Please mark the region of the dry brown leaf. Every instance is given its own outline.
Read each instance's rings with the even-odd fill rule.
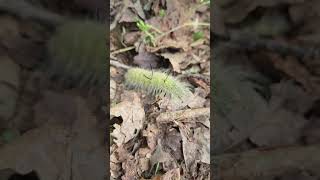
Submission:
[[[200,156],[200,161],[207,164],[210,164],[210,130],[207,128],[203,127],[199,127],[194,130],[194,139],[199,143],[197,143],[199,147],[198,152],[199,150]]]
[[[4,83],[2,82],[8,83],[13,86],[17,88],[19,87],[20,80],[19,75],[20,71],[20,67],[11,59],[7,56],[0,56],[0,82]]]
[[[77,110],[73,96],[55,92],[53,91],[44,91],[43,94],[42,99],[35,104],[33,108],[34,112],[35,112],[34,119],[35,124],[39,127],[46,123],[50,122],[51,123],[57,123],[63,125],[71,125],[75,119],[73,118],[76,116]]]
[[[132,10],[128,8],[128,9],[125,10],[119,21],[119,23],[127,22],[131,23],[129,22],[136,22],[136,19],[140,19],[139,18],[136,14],[132,12]]]
[[[146,52],[139,52],[139,54],[135,56],[134,55],[134,59],[133,63],[143,68],[148,68],[150,69],[151,67],[155,69],[158,68],[160,60],[160,58],[152,53]]]
[[[201,89],[197,88],[196,87],[195,92],[191,100],[189,101],[188,106],[192,109],[200,108],[204,107],[204,105],[206,101],[206,99],[202,96],[201,95],[202,92]]]
[[[19,26],[16,19],[11,16],[1,16],[0,21],[1,25],[2,24],[0,28],[0,43],[6,47],[11,47],[12,40],[17,38],[18,36],[19,38]]]
[[[159,42],[157,42],[158,46],[154,47],[149,47],[151,46],[146,47],[146,50],[149,52],[157,52],[164,49],[170,48],[181,49],[185,52],[186,52],[192,49],[191,48],[189,45],[188,38],[186,37],[179,37],[179,40],[175,40],[166,38],[162,40]]]
[[[115,116],[116,117],[122,117],[123,121],[121,125],[115,124],[114,126],[114,130],[111,134],[111,136],[115,137],[117,139],[114,140],[119,147],[122,143],[126,143],[137,135],[141,129],[143,125],[145,118],[145,114],[144,109],[140,101],[140,98],[137,93],[133,92],[127,92],[126,96],[127,96],[126,100],[124,100],[118,104],[111,108],[110,112],[111,118]]]
[[[173,68],[174,72],[180,73],[181,71],[180,63],[181,63],[186,59],[184,58],[188,55],[185,53],[161,53],[161,57],[162,56],[167,59],[169,59],[170,62]]]
[[[139,178],[136,176],[138,176],[137,172],[138,166],[137,167],[138,163],[137,160],[132,158],[127,160],[123,163],[122,162],[122,167],[124,171],[125,174],[120,178],[123,180],[133,180]]]
[[[306,89],[311,93],[318,89],[319,92],[319,85],[312,81],[312,76],[310,72],[308,71],[306,67],[302,66],[301,62],[300,64],[297,58],[293,57],[287,57],[284,59],[277,55],[269,55],[272,57],[272,61],[276,69],[280,70],[288,75],[298,82],[302,84],[303,84],[304,88]]]
[[[12,116],[15,111],[16,107],[16,102],[18,98],[18,90],[20,83],[20,76],[19,78],[20,69],[18,65],[14,63],[11,59],[6,56],[0,56],[0,125],[2,128],[6,128],[8,124],[8,119]]]
[[[265,109],[265,112],[258,112],[255,119],[259,125],[251,130],[250,140],[259,146],[271,146],[290,145],[296,143],[300,140],[302,133],[303,128],[307,122],[307,121],[304,117],[300,115],[281,108],[275,107],[276,108]]]
[[[170,152],[175,159],[178,160],[182,159],[182,139],[180,133],[174,128],[169,128],[164,135],[163,142],[163,147],[164,147],[169,150],[166,151]]]
[[[196,129],[192,140],[189,139],[185,133],[181,133],[183,145],[183,150],[184,158],[186,165],[187,169],[191,170],[197,163],[201,162],[205,163],[210,164],[210,132],[208,128],[202,127],[200,127]],[[181,132],[183,132],[181,128],[181,126],[179,126]]]
[[[307,144],[317,144],[320,140],[320,122],[318,117],[315,117],[311,118],[306,126],[303,130],[303,136]]]
[[[55,180],[58,176],[62,179],[68,179],[70,172],[70,165],[68,161],[67,161],[70,157],[70,152],[66,151],[68,144],[67,145],[68,139],[67,140],[68,133],[67,129],[60,126],[48,125],[31,131],[26,133],[22,136],[18,138],[13,142],[5,146],[0,149],[1,156],[0,163],[0,169],[5,169],[10,168],[21,174],[26,174],[32,171],[36,171],[40,179]]]
[[[156,147],[157,145],[157,140],[160,132],[159,128],[154,124],[148,124],[146,130],[143,131],[143,136],[146,137],[148,146],[152,152]]]
[[[173,163],[174,161],[173,157],[167,152],[166,153],[163,149],[163,146],[161,145],[161,141],[159,138],[158,142],[156,150],[155,150],[150,159],[151,167],[158,163],[171,162]]]
[[[104,129],[98,128],[96,119],[86,105],[85,101],[78,96],[73,98],[65,98],[64,101],[76,110],[65,117],[66,123],[62,123],[58,120],[54,120],[54,118],[61,118],[65,111],[54,106],[46,108],[51,112],[52,123],[43,123],[41,127],[29,131],[24,134],[11,143],[4,146],[0,149],[2,157],[0,160],[0,169],[11,168],[21,174],[25,174],[34,171],[38,174],[40,179],[44,179],[53,180],[58,178],[65,179],[72,177],[81,180],[93,178],[96,179],[103,179],[105,174],[105,162],[102,157],[105,155],[105,147],[103,139],[103,135]]]
[[[256,8],[261,7],[273,7],[279,5],[287,4],[291,5],[294,4],[301,3],[305,0],[251,0],[233,1],[229,2],[231,1],[217,0],[219,1],[216,1],[217,5],[221,7],[222,8],[222,12],[221,16],[225,21],[227,23],[238,23],[245,19],[248,15],[248,14],[256,9]]]
[[[319,154],[320,150],[319,144],[309,146],[294,146],[270,149],[263,150],[259,150],[247,151],[242,153],[228,154],[213,157],[213,161],[217,163],[217,174],[215,174],[216,179],[245,179],[249,180],[264,179],[274,179],[274,177],[279,177],[288,172],[300,170],[306,172],[311,172],[315,177],[319,176],[320,158]]]
[[[140,0],[137,0],[133,5],[135,10],[140,17],[145,20],[146,18],[146,16],[143,10]]]
[[[282,81],[279,83],[277,83],[270,86],[272,95],[271,100],[271,106],[280,106],[292,112],[295,112],[299,114],[303,114],[310,110],[312,107],[317,98],[306,92],[292,81]]]
[[[161,178],[161,180],[179,180],[181,179],[180,172],[180,168],[175,168],[177,169],[173,169],[165,173]]]

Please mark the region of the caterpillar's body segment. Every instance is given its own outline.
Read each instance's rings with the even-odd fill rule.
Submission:
[[[130,68],[125,75],[125,81],[127,86],[137,89],[142,90],[150,94],[155,95],[168,96],[172,98],[173,99],[180,99],[184,98],[189,95],[191,93],[187,84],[178,80],[178,79],[166,73],[159,71],[150,71],[145,69],[137,68]]]

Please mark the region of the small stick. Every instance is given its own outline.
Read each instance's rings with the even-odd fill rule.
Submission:
[[[156,119],[156,121],[162,123],[171,122],[176,120],[177,121],[182,121],[186,119],[190,119],[202,116],[210,116],[210,108],[199,108],[195,109],[190,109],[177,111],[161,113]]]
[[[127,70],[133,67],[128,66],[117,61],[111,60],[110,61],[110,65],[120,68],[127,69]]]

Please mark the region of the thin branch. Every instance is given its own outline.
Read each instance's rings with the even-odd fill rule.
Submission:
[[[115,56],[117,54],[129,51],[135,48],[135,46],[130,46],[128,47],[116,50],[110,53],[111,56]]]
[[[156,37],[156,41],[165,36],[168,35],[173,32],[183,28],[185,27],[192,26],[210,26],[210,23],[193,22],[192,22],[188,23],[186,23],[180,26],[178,26]]]
[[[120,68],[127,69],[133,68],[129,66],[128,66],[117,61],[111,60],[110,61],[110,65]]]

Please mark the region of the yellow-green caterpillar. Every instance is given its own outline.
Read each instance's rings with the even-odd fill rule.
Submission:
[[[142,90],[149,94],[156,95],[164,96],[168,96],[173,99],[176,100],[181,100],[184,98],[188,97],[191,93],[188,84],[180,81],[177,78],[170,75],[164,72],[152,70],[152,71],[144,69],[138,68],[130,68],[125,75],[125,81],[126,85],[132,88]]]
[[[105,25],[97,22],[87,20],[85,21],[73,21],[67,22],[57,28],[56,32],[48,42],[48,48],[49,60],[46,67],[46,71],[50,73],[51,76],[57,76],[66,82],[73,83],[78,86],[89,86],[98,85],[104,86],[107,82],[107,78],[106,74],[107,70],[107,60],[105,32]]]

